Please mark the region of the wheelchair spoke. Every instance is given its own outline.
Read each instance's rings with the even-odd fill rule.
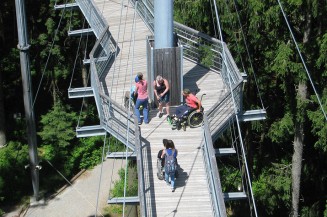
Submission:
[[[196,112],[192,112],[188,118],[188,122],[190,127],[197,127],[201,125],[203,121],[203,114],[202,112],[198,112],[194,111]]]

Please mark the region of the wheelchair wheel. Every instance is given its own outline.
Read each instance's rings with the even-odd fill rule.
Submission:
[[[192,111],[188,117],[187,121],[189,126],[192,128],[198,127],[202,125],[203,121],[203,113],[201,112],[193,111],[193,113]]]
[[[162,166],[162,161],[161,159],[157,159],[157,176],[159,180],[163,180],[164,178],[164,168]]]

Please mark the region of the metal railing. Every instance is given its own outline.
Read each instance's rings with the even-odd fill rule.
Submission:
[[[95,34],[97,38],[100,38],[100,36],[108,25],[105,19],[102,15],[98,10],[93,1],[94,0],[75,0],[85,17]]]
[[[177,22],[174,22],[174,30],[178,36],[178,43],[182,45],[184,49],[183,52],[184,57],[213,70],[221,74],[224,84],[228,87],[232,87],[236,108],[236,112],[239,112],[241,108],[241,102],[242,98],[241,96],[242,90],[240,86],[243,81],[243,79],[233,59],[229,50],[224,42],[188,27]],[[153,32],[154,14],[153,16],[154,11],[153,0],[139,0],[137,11],[144,21],[150,28]],[[211,115],[208,115],[210,125],[214,124],[211,122],[213,114],[219,114],[219,111],[223,109],[222,107],[227,108],[226,105],[234,106],[229,103],[219,107],[213,106],[217,111],[211,111]],[[231,100],[232,95],[227,93],[224,100],[226,102]],[[227,62],[223,63],[223,52],[225,53],[226,61]],[[133,3],[137,0],[130,0]],[[232,85],[229,85],[230,81]],[[236,115],[234,111],[234,115]]]
[[[112,135],[137,153],[137,164],[139,180],[138,185],[142,216],[146,216],[145,198],[144,191],[144,182],[142,160],[142,156],[139,127],[135,116],[132,116],[125,108],[118,104],[107,95],[105,94],[105,90],[100,78],[104,72],[108,72],[110,59],[111,56],[104,61],[103,56],[107,55],[102,44],[111,44],[109,47],[114,47],[112,42],[107,40],[111,38],[108,26],[101,35],[101,36],[97,41],[90,54],[91,64],[91,85],[94,90],[94,95],[99,113],[100,123],[103,128]],[[110,51],[114,54],[113,50]]]
[[[229,86],[229,81],[228,76],[231,76],[232,86],[234,86],[239,83],[240,80],[243,80],[239,71],[231,55],[229,50],[224,42],[193,29],[174,21],[174,30],[178,36],[178,43],[185,47],[183,52],[185,57],[194,61],[197,63],[202,65],[213,70],[221,73],[226,86]],[[137,11],[138,13],[153,33],[154,30],[154,5],[153,0],[138,0],[138,6]],[[226,63],[222,64],[223,60],[222,56],[222,52],[225,52],[226,58]],[[137,0],[131,0],[132,4]]]
[[[137,126],[135,134],[136,138],[136,151],[137,161],[138,181],[138,193],[140,204],[140,213],[142,217],[146,217],[148,215],[147,212],[147,208],[145,194],[146,191],[145,186],[145,182],[143,164],[143,159],[141,137],[140,128],[138,127]],[[135,119],[135,123],[137,123],[136,121],[136,117]]]
[[[213,209],[214,211],[214,216],[225,217],[227,213],[226,214],[226,210],[224,202],[220,180],[218,169],[218,165],[216,159],[215,150],[213,147],[210,129],[209,128],[208,120],[206,114],[204,114],[203,134],[203,138],[204,138],[202,147],[204,160],[206,169],[206,173],[211,196]]]
[[[141,209],[141,215],[146,217],[146,205],[144,191],[144,187],[143,166],[139,127],[135,118],[131,118],[126,109],[120,106],[107,95],[100,78],[104,73],[109,71],[109,64],[112,57],[115,52],[115,42],[112,38],[105,20],[97,10],[92,0],[76,0],[98,39],[90,55],[91,59],[91,84],[94,91],[95,98],[99,114],[101,126],[122,142],[137,152],[138,169],[139,177],[139,194]],[[175,23],[175,31],[178,35],[179,42],[184,48],[184,57],[189,59],[220,73],[226,86],[231,86],[236,103],[237,111],[239,111],[241,103],[241,88],[242,78],[226,45],[220,41],[176,22]],[[219,119],[215,119],[215,117],[223,117],[222,113],[228,111],[231,116],[235,116],[235,110],[231,110],[232,96],[230,90],[221,102],[217,103],[213,108],[207,112],[208,117],[205,116],[204,133],[205,142],[203,148],[206,165],[206,170],[212,198],[214,210],[216,216],[226,216],[226,212],[225,207],[222,201],[220,180],[216,161],[212,144],[212,134],[217,132],[222,128],[223,124],[219,126],[218,123],[227,123],[227,120]],[[137,10],[139,14],[149,28],[153,31],[154,24],[153,7],[153,0],[139,0]],[[222,52],[225,51],[226,61],[223,65]],[[131,0],[133,4],[137,0]],[[231,85],[228,84],[231,80]]]
[[[235,99],[236,97],[235,103],[240,103],[236,105],[237,111],[235,111],[231,92],[227,92],[225,96],[219,101],[214,104],[206,113],[207,117],[208,117],[209,127],[212,136],[214,141],[230,124],[230,119],[234,118],[242,105],[240,105],[241,101],[242,81],[240,81],[233,89],[233,94]]]
[[[135,116],[133,116],[123,107],[110,98],[110,96],[106,95],[106,85],[101,80],[102,74],[109,72],[110,62],[116,51],[115,41],[113,39],[109,31],[109,27],[106,23],[104,19],[97,10],[92,0],[75,0],[81,8],[84,15],[88,19],[90,26],[95,30],[98,39],[90,54],[91,72],[91,86],[93,90],[100,121],[100,125],[109,133],[115,137],[128,147],[136,152],[137,156],[138,182],[138,190],[140,202],[140,211],[142,216],[147,216],[144,189],[145,189],[143,168],[142,151],[139,126]]]
[[[152,33],[154,33],[154,5],[153,0],[139,0],[138,2],[137,11],[138,13]],[[130,0],[130,1],[134,6],[137,0]]]

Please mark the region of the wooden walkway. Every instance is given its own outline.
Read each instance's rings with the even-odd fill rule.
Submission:
[[[172,130],[166,119],[166,115],[158,119],[156,110],[150,111],[150,123],[141,125],[141,131],[144,160],[146,204],[147,208],[148,216],[192,216],[196,217],[203,216],[213,216],[213,210],[209,191],[207,181],[201,146],[203,138],[203,132],[201,127],[193,129],[187,128],[186,132],[182,131]],[[135,38],[133,47],[133,24],[134,10],[131,5],[125,5],[121,9],[121,0],[111,1],[95,0],[97,6],[100,12],[102,12],[109,25],[109,30],[118,44],[120,50],[115,62],[104,79],[103,85],[108,89],[108,94],[118,103],[123,104],[123,99],[125,92],[130,90],[131,85],[134,84],[134,78],[137,72],[142,72],[146,77],[146,36],[153,34],[147,28],[140,17],[136,16]],[[200,89],[198,96],[206,94],[203,98],[203,107],[207,110],[224,95],[226,91],[224,88],[221,76],[217,73],[204,68],[188,60],[184,59],[183,67],[184,79],[184,88],[189,88],[192,90]],[[171,192],[170,187],[157,178],[157,154],[159,150],[163,148],[162,138],[172,139],[178,149],[179,177],[176,181],[176,192]],[[134,47],[134,61],[131,60]],[[175,108],[172,108],[172,114]]]

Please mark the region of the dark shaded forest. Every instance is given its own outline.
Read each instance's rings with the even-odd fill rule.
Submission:
[[[236,0],[232,1],[216,1],[223,38],[231,51],[240,71],[246,72],[248,76],[244,91],[244,110],[257,109],[264,105],[267,112],[267,120],[241,124],[251,173],[253,190],[259,216],[327,216],[327,122],[314,90],[320,98],[323,109],[327,111],[327,2],[323,0],[302,0],[282,1],[283,8],[308,70],[310,77],[304,67],[280,8],[278,1],[268,0],[264,1],[254,0],[249,1]],[[26,0],[26,8],[28,35],[31,46],[29,50],[32,78],[32,84],[35,101],[34,109],[36,120],[39,157],[43,168],[40,172],[40,188],[45,194],[50,193],[61,187],[65,182],[48,162],[69,178],[82,169],[90,168],[101,162],[102,138],[94,137],[77,140],[74,128],[83,122],[97,122],[97,113],[94,101],[68,99],[67,89],[74,86],[87,86],[88,65],[82,65],[95,42],[95,38],[68,37],[67,32],[72,29],[87,28],[87,24],[79,10],[54,10],[54,0],[40,2]],[[5,0],[0,2],[0,145],[0,214],[3,207],[20,203],[33,193],[29,169],[24,169],[29,162],[21,78],[16,18],[14,1]],[[174,16],[176,21],[219,39],[220,35],[213,2],[206,0],[196,0],[190,1],[174,0]],[[234,177],[237,172],[220,165],[220,173],[225,175],[223,186],[236,185]],[[242,205],[234,203],[228,205],[230,216],[242,216]],[[229,139],[227,135],[216,143]],[[227,160],[224,165],[233,164]]]

